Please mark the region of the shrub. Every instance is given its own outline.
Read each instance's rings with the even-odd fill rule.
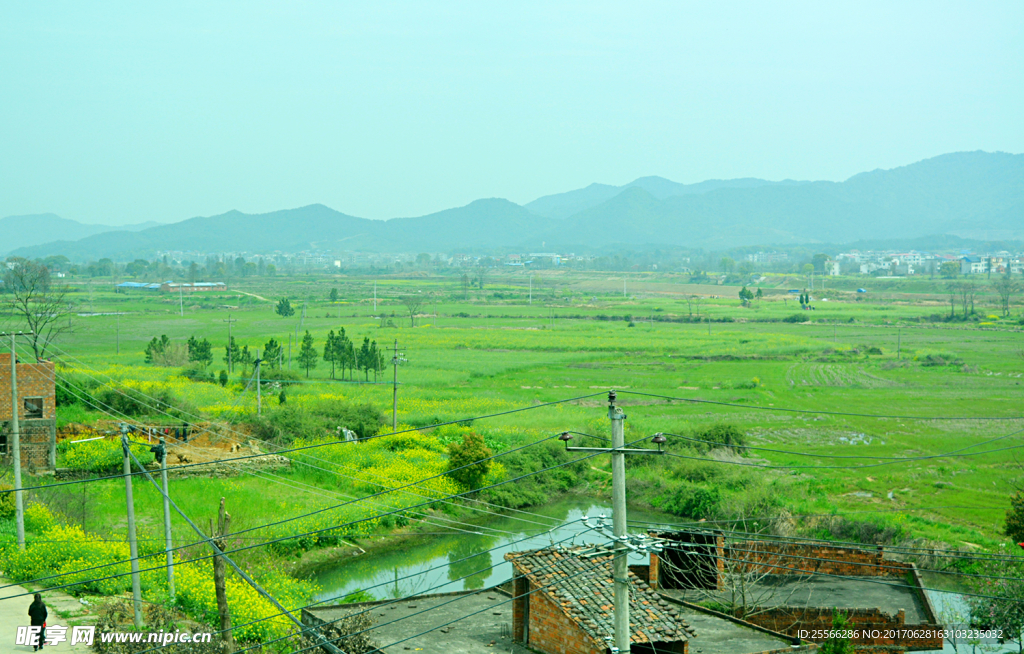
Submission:
[[[0,520],[8,519],[14,516],[16,509],[16,504],[15,497],[13,492],[3,492],[12,490],[13,486],[6,484],[0,484]]]
[[[492,455],[492,451],[486,447],[483,437],[474,432],[464,433],[462,443],[449,443],[448,450],[449,460],[448,464],[449,476],[457,482],[471,490],[480,487],[491,466],[491,460],[483,461]]]
[[[1014,496],[1010,499],[1011,507],[1006,514],[1006,519],[1004,525],[1004,534],[1009,537],[1015,542],[1024,542],[1024,491],[1017,491]]]
[[[720,511],[722,499],[720,490],[716,487],[707,487],[699,485],[684,484],[677,488],[662,505],[662,509],[678,516],[699,519],[710,519],[716,517]]]
[[[689,435],[693,438],[703,442],[696,443],[688,440],[689,444],[700,452],[705,453],[718,446],[732,447],[746,445],[746,438],[742,431],[734,425],[728,424],[720,424],[695,430]]]
[[[100,404],[100,408],[130,417],[163,413],[174,407],[175,398],[169,389],[152,389],[149,395],[145,394],[138,390],[130,388],[116,388],[104,387],[94,393],[95,400]]]
[[[62,441],[58,452],[62,454],[62,466],[75,470],[102,473],[119,472],[123,467],[123,453],[121,444],[118,440],[110,439],[104,439],[75,443]],[[154,460],[154,456],[146,445],[131,445],[131,450],[143,466],[147,465]]]
[[[854,654],[855,650],[849,638],[829,638],[819,646],[819,654]],[[847,616],[834,609],[832,624],[832,632],[842,632],[849,631],[851,626],[847,618]]]
[[[793,314],[781,320],[784,322],[789,323],[800,323],[805,321],[805,316],[798,314]]]

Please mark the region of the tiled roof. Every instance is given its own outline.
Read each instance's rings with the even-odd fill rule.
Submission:
[[[605,638],[614,634],[613,609],[614,593],[612,577],[612,557],[609,553],[596,556],[579,556],[593,551],[593,547],[580,547],[568,548],[557,547],[523,552],[506,553],[505,559],[511,561],[517,572],[529,578],[534,589],[547,595],[572,620],[576,623],[602,647],[607,645]],[[654,643],[685,642],[693,632],[674,607],[663,599],[642,580],[630,571],[630,621],[631,643]]]

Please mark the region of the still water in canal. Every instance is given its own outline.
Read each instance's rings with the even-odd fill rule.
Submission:
[[[608,542],[609,538],[596,531],[589,530],[580,520],[585,515],[595,518],[602,513],[609,517],[606,522],[611,531],[610,505],[586,498],[572,498],[529,509],[530,513],[512,513],[477,524],[444,524],[438,519],[435,531],[411,541],[395,550],[358,556],[316,571],[311,578],[323,589],[317,600],[343,597],[358,590],[366,591],[376,598],[402,597],[418,593],[432,593],[484,588],[502,582],[512,577],[512,566],[503,559],[505,553],[539,548],[559,543],[565,546]],[[629,510],[629,522],[672,523],[682,519],[666,514]],[[644,563],[644,558],[634,554],[630,563]],[[642,525],[630,527],[630,532],[643,533]]]

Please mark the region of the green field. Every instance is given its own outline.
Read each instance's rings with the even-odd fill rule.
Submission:
[[[964,323],[929,322],[926,317],[949,311],[937,282],[921,281],[916,289],[884,289],[883,297],[836,289],[804,312],[786,292],[796,281],[779,277],[764,284],[765,297],[750,308],[740,307],[735,286],[687,286],[671,275],[627,275],[627,297],[622,297],[622,274],[550,274],[534,276],[532,305],[522,275],[493,280],[484,291],[463,289],[456,278],[422,277],[377,280],[378,312],[373,312],[373,280],[341,278],[259,280],[222,294],[183,299],[163,294],[115,295],[110,284],[78,285],[73,295],[82,313],[111,314],[74,317],[75,331],[58,342],[55,356],[75,371],[100,381],[170,389],[194,412],[237,424],[255,410],[255,393],[243,393],[243,375],[237,371],[228,387],[183,380],[176,370],[145,365],[142,352],[151,337],[165,334],[178,343],[193,335],[209,338],[216,348],[212,371],[221,371],[230,313],[233,337],[254,350],[273,336],[285,345],[283,366],[288,369],[288,339],[293,338],[291,370],[301,378],[285,390],[290,406],[369,402],[390,416],[391,386],[329,381],[330,367],[322,362],[306,376],[298,369],[296,337],[309,330],[321,349],[327,332],[343,327],[357,344],[366,335],[383,346],[397,342],[408,361],[400,367],[398,422],[414,426],[456,420],[616,389],[628,410],[627,437],[635,439],[658,432],[685,434],[716,423],[732,423],[748,435],[749,444],[814,456],[758,451],[748,455],[775,466],[841,466],[833,469],[759,471],[717,462],[721,474],[777,489],[791,514],[901,510],[909,535],[992,545],[997,539],[1010,493],[1022,476],[1016,449],[970,456],[975,452],[1024,443],[1017,435],[949,457],[850,470],[848,466],[880,463],[871,459],[828,459],[824,455],[914,457],[952,452],[1024,428],[1024,420],[990,420],[1023,416],[1024,337],[1016,320],[1000,320],[979,301],[980,320]],[[499,449],[524,438],[572,430],[600,435],[607,433],[602,396],[479,421],[475,426],[504,433]],[[635,469],[635,502],[651,501],[665,476],[642,467]],[[785,413],[778,409],[942,418],[927,420]],[[299,311],[288,319],[274,314],[275,300],[288,296]],[[401,295],[424,296],[413,328]],[[667,397],[732,403],[730,407],[632,395],[632,391]],[[61,420],[95,418],[73,406]],[[686,295],[708,295],[693,314]],[[277,391],[264,398],[264,410],[276,409]],[[855,288],[866,281],[840,280],[833,286]],[[326,299],[332,287],[340,291],[337,303]],[[390,365],[380,379],[391,381]],[[795,314],[803,322],[782,322]]]

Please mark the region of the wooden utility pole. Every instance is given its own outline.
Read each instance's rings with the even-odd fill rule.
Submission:
[[[257,415],[261,417],[261,381],[260,377],[261,369],[261,361],[258,348],[256,351],[256,358],[255,362],[256,370],[257,402]]]
[[[136,628],[141,628],[143,624],[141,609],[141,587],[138,554],[133,496],[131,458],[127,436],[122,433],[123,465],[126,487],[127,521],[131,562],[132,591],[134,615],[134,624]]]
[[[215,590],[220,623],[221,637],[225,654],[232,654],[236,649],[233,637],[230,613],[227,601],[225,580],[226,566],[223,553],[226,548],[225,536],[229,533],[230,523],[230,515],[225,512],[225,500],[222,496],[220,502],[217,529],[214,533],[212,519],[210,523],[211,538],[221,553],[214,556],[214,572]]]

